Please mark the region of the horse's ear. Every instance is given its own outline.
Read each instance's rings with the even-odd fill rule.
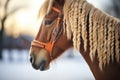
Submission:
[[[51,9],[51,8],[53,4],[53,1],[55,0],[48,0],[49,2],[47,11],[47,15]]]
[[[46,14],[48,14],[51,9],[51,8],[53,4],[53,1],[55,0],[45,0],[41,7],[40,8],[38,14],[38,18],[44,19],[42,18],[44,18]]]

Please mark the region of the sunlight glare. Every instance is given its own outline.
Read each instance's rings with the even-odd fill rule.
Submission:
[[[34,36],[36,35],[39,29],[40,23],[42,21],[38,21],[37,19],[37,15],[39,11],[41,4],[45,1],[43,0],[29,0],[31,1],[29,5],[30,5],[28,9],[23,9],[19,10],[11,17],[9,17],[7,23],[6,28],[7,30],[6,31],[8,35],[12,35],[16,37],[20,35],[21,34],[26,34]]]

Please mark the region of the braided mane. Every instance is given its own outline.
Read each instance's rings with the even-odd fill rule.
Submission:
[[[78,49],[78,50],[80,49],[81,41],[83,41],[84,47],[84,51],[86,51],[88,46],[90,46],[90,54],[89,54],[92,61],[97,54],[98,62],[99,60],[99,65],[100,69],[101,69],[112,61],[113,62],[115,61],[120,62],[120,20],[117,19],[104,13],[96,8],[92,5],[90,4],[85,0],[65,0],[64,9],[64,23],[63,23],[65,31],[66,31],[68,39],[72,39],[73,41],[74,48]]]

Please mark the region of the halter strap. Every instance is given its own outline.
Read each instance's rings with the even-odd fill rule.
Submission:
[[[58,9],[54,7],[50,8],[58,13],[62,13],[61,10]]]
[[[50,42],[47,43],[36,40],[33,40],[31,44],[33,46],[35,46],[46,49],[50,54],[51,61],[53,58],[52,54],[53,48],[53,47],[58,38],[62,31],[61,29],[60,31],[60,26],[59,25],[61,18],[62,12],[58,9],[54,7],[52,7],[52,10],[57,11],[55,12],[59,13],[56,23],[56,25],[53,31],[52,36]]]

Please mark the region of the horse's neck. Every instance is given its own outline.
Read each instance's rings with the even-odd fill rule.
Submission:
[[[93,61],[93,63],[91,60],[89,55],[90,51],[89,46],[87,46],[87,50],[85,52],[84,50],[84,46],[82,41],[81,46],[79,51],[80,53],[81,54],[88,65],[93,74],[95,78],[95,80],[113,80],[113,78],[116,80],[120,80],[120,75],[119,77],[120,71],[120,64],[114,63],[112,63],[108,66],[110,67],[105,67],[102,72],[99,67],[99,62],[98,61],[97,54],[95,57]]]

